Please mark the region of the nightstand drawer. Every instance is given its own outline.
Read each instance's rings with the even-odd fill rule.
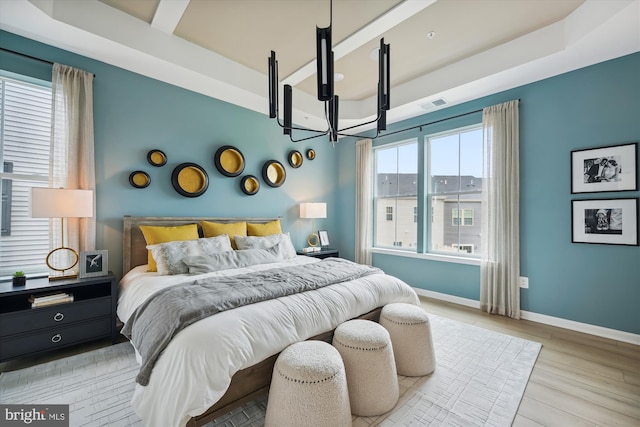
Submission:
[[[92,339],[104,337],[109,337],[111,333],[110,317],[105,317],[96,320],[65,327],[51,328],[44,332],[22,336],[12,339],[5,339],[0,341],[0,360],[6,359],[46,350],[52,350]]]
[[[35,332],[40,329],[66,325],[75,322],[110,315],[111,311],[111,297],[104,297],[95,299],[62,304],[48,307],[34,308],[29,310],[25,310],[0,316],[0,338],[15,334],[19,334],[27,332]]]

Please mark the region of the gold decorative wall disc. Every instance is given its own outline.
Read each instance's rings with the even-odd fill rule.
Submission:
[[[138,188],[146,188],[150,183],[150,179],[149,175],[145,172],[140,170],[132,172],[129,176],[129,182],[133,187]]]
[[[286,172],[284,166],[279,162],[275,160],[270,160],[264,163],[262,171],[262,176],[266,184],[272,187],[279,187],[285,182],[286,176]]]
[[[180,194],[186,197],[197,197],[205,193],[208,187],[208,176],[205,170],[200,166],[194,163],[182,163],[173,170],[172,177],[172,184],[175,190]]]
[[[164,152],[160,150],[156,149],[152,150],[150,150],[147,154],[147,159],[150,164],[154,166],[159,167],[165,165],[167,162],[167,158]]]
[[[217,170],[223,175],[229,177],[235,177],[240,175],[243,171],[245,167],[244,155],[237,148],[227,145],[221,147],[216,151],[214,161]]]

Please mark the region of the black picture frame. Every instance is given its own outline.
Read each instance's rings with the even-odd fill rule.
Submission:
[[[80,268],[79,277],[81,278],[98,277],[103,276],[108,274],[108,250],[95,250],[93,251],[80,251],[80,261],[79,259]]]
[[[571,151],[571,194],[601,192],[634,191],[638,189],[637,155],[638,149],[638,142],[637,142]]]
[[[319,230],[318,233],[320,245],[322,247],[327,247],[330,245],[329,240],[328,232],[325,230]]]
[[[638,246],[638,198],[621,198],[619,199],[606,199],[572,200],[572,243],[582,243]]]

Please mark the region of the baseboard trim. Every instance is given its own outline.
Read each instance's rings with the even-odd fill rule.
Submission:
[[[589,324],[574,321],[533,312],[521,311],[521,319],[558,327],[583,333],[628,343],[636,345],[640,345],[640,334],[636,334]],[[418,295],[453,303],[477,309],[481,309],[479,301],[418,288],[413,288]]]

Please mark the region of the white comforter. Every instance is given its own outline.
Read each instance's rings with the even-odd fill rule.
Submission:
[[[220,313],[197,322],[177,334],[157,361],[148,385],[144,387],[137,384],[131,404],[148,426],[184,426],[190,417],[203,413],[224,395],[234,374],[279,352],[291,344],[333,329],[343,322],[391,302],[419,303],[418,297],[410,287],[399,279],[383,274],[375,274],[356,280],[290,296],[246,306]],[[193,276],[183,275],[161,276],[156,273],[146,273],[146,266],[139,266],[129,272],[121,281],[117,314],[125,324],[135,308],[159,289],[202,277],[235,275],[254,271],[319,261],[311,257],[299,256],[283,262]]]

